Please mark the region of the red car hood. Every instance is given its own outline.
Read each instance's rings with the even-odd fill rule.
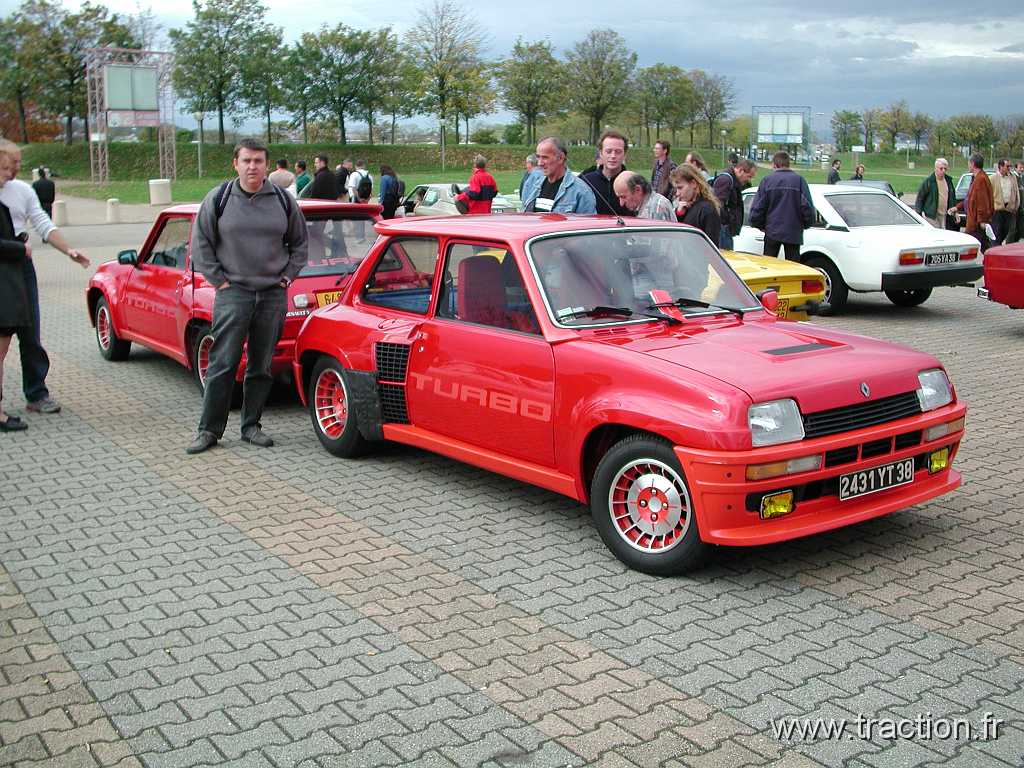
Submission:
[[[852,334],[822,329],[806,324],[747,321],[701,330],[666,329],[667,333],[641,337],[602,338],[602,342],[641,353],[712,376],[742,390],[755,402],[794,397],[803,412],[808,413],[863,402],[862,383],[868,386],[870,400],[916,390],[919,386],[918,371],[942,366],[935,358],[903,346]]]

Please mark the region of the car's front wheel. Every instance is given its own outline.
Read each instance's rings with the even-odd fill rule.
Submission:
[[[818,312],[823,315],[833,315],[839,313],[845,306],[848,300],[849,290],[838,269],[831,260],[820,256],[806,259],[805,265],[817,270],[822,274],[825,284],[825,293],[822,305]]]
[[[343,367],[336,359],[324,356],[319,359],[312,372],[307,392],[307,401],[313,428],[322,446],[333,455],[346,458],[356,457],[365,451],[366,441],[359,431],[345,379]]]
[[[930,296],[932,292],[931,288],[908,290],[886,290],[885,294],[890,301],[894,304],[901,307],[915,307],[925,302]]]
[[[131,342],[120,339],[115,330],[109,305],[106,299],[101,297],[97,302],[94,313],[94,321],[97,344],[101,356],[108,361],[121,361],[127,359],[130,352]]]
[[[682,469],[667,441],[644,435],[636,435],[624,439],[613,446],[600,461],[591,487],[591,512],[599,533],[606,546],[628,567],[645,573],[664,576],[682,573],[700,566],[706,559],[711,548],[700,537],[689,490]]]

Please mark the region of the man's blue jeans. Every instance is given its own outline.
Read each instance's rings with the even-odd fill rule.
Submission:
[[[23,391],[27,402],[35,402],[49,398],[49,392],[45,384],[50,365],[49,357],[41,344],[40,325],[40,309],[38,283],[36,273],[32,259],[25,259],[24,264],[24,279],[32,316],[32,325],[19,330],[17,334],[21,361],[23,381]]]
[[[219,438],[223,436],[227,421],[235,379],[246,339],[248,343],[246,350],[247,361],[243,389],[241,435],[246,436],[257,430],[264,406],[272,386],[271,365],[275,348],[283,330],[286,311],[287,291],[279,285],[259,291],[233,285],[216,292],[211,332],[215,339],[210,352],[199,432],[210,432]]]
[[[730,231],[723,225],[721,229],[719,244],[720,249],[727,250],[733,250],[734,246],[734,238]]]

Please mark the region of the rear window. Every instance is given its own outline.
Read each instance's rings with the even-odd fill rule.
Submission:
[[[359,217],[306,213],[308,244],[308,263],[299,276],[304,277],[347,274],[353,272],[368,252],[375,240],[374,219],[368,216]]]
[[[921,225],[921,222],[916,219],[891,196],[875,194],[826,194],[826,199],[850,228],[877,226],[892,226]]]

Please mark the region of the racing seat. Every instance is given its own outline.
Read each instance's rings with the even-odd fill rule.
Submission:
[[[459,264],[457,294],[457,314],[460,319],[471,322],[502,327],[507,327],[504,317],[505,313],[505,293],[499,260],[492,255],[477,255],[465,258]]]

